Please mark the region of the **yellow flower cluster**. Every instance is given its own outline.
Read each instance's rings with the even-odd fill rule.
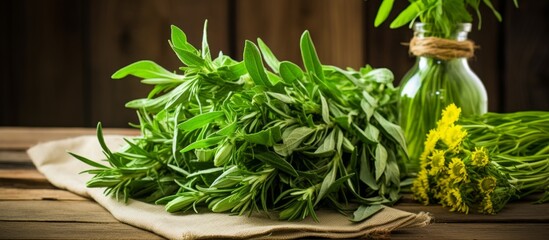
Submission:
[[[477,206],[480,213],[495,214],[499,208],[503,206],[504,202],[494,202],[492,199],[508,199],[508,196],[498,196],[494,198],[495,189],[499,187],[508,187],[504,177],[495,169],[495,165],[490,163],[489,153],[484,147],[472,149],[467,141],[467,133],[462,126],[457,124],[462,109],[451,103],[442,113],[441,119],[437,123],[437,127],[429,131],[421,157],[421,169],[412,185],[412,189],[415,199],[424,204],[437,203],[453,211],[467,213],[471,207]],[[504,193],[507,191],[499,191],[498,194]]]

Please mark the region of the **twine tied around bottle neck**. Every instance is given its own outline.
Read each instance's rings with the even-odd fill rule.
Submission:
[[[410,40],[409,49],[410,53],[416,56],[422,56],[434,58],[446,61],[451,59],[458,58],[470,58],[474,56],[474,50],[475,46],[473,41],[468,40],[460,41],[449,39],[433,37],[424,37],[420,38],[414,37]]]

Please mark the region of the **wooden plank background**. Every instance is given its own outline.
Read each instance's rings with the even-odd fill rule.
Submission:
[[[0,2],[0,126],[81,127],[94,127],[99,120],[107,127],[126,127],[137,119],[133,111],[124,108],[124,102],[146,96],[150,88],[141,84],[135,79],[111,80],[110,75],[120,68],[137,60],[148,59],[155,61],[169,69],[176,69],[181,65],[167,44],[171,24],[182,27],[192,44],[200,44],[204,19],[209,21],[209,41],[213,53],[220,51],[241,60],[244,39],[262,38],[279,58],[300,63],[299,38],[304,29],[310,31],[322,62],[343,67],[359,68],[367,63],[375,67],[388,67],[394,72],[397,85],[399,80],[412,65],[414,60],[401,43],[408,41],[412,34],[410,29],[404,28],[393,30],[385,24],[378,28],[373,28],[373,21],[380,1],[348,0],[344,1],[324,0],[160,0],[156,1],[138,0],[7,0]],[[549,110],[549,14],[549,1],[520,1],[520,8],[514,8],[512,1],[496,0],[495,5],[503,15],[504,23],[497,22],[488,9],[483,8],[483,25],[481,31],[474,29],[470,36],[480,47],[470,62],[471,67],[483,81],[489,94],[489,110],[500,112],[531,110]],[[395,5],[396,10],[402,10],[408,1],[402,0]],[[395,10],[390,18],[397,16]]]

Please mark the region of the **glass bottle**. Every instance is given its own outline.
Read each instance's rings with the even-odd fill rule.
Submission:
[[[406,172],[415,173],[420,169],[420,156],[424,149],[424,142],[429,131],[436,127],[436,123],[440,118],[442,110],[452,102],[461,108],[461,116],[477,115],[487,112],[487,95],[484,85],[474,72],[470,69],[466,57],[460,57],[443,60],[427,56],[417,56],[415,64],[402,79],[400,86],[400,96],[398,105],[399,111],[399,122],[404,132],[408,148],[409,157],[406,161]],[[418,39],[429,37],[440,37],[440,33],[433,31],[431,25],[417,22],[414,26],[414,37]],[[459,41],[466,41],[468,33],[471,29],[471,23],[464,23],[456,26],[455,30],[448,39]]]

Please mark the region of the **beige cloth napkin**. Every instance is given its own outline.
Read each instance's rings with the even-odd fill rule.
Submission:
[[[256,216],[235,216],[226,214],[206,213],[171,214],[166,212],[162,206],[150,204],[130,199],[127,203],[119,202],[110,197],[103,195],[103,189],[93,188],[86,188],[85,184],[92,176],[88,174],[78,174],[90,167],[71,157],[67,152],[73,152],[91,159],[104,159],[101,149],[95,136],[82,136],[74,138],[41,143],[29,149],[28,153],[38,170],[43,173],[50,182],[57,187],[68,190],[83,196],[90,197],[105,208],[117,219],[122,222],[151,231],[170,239],[201,239],[224,238],[249,238],[288,239],[304,237],[347,238],[365,237],[374,234],[385,234],[399,228],[423,227],[429,224],[431,220],[430,214],[422,212],[415,214],[388,207],[366,221],[358,223],[352,223],[344,216],[335,211],[325,210],[319,210],[318,215],[320,222],[315,222],[308,218],[302,221],[288,222]],[[124,145],[123,136],[105,136],[107,144],[114,150]]]

